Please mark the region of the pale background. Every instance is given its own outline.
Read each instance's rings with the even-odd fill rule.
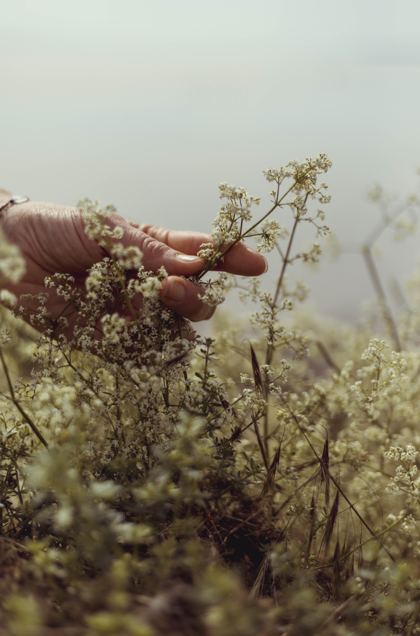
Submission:
[[[328,222],[348,250],[356,249],[379,216],[364,193],[378,180],[389,190],[406,195],[417,188],[416,166],[420,165],[420,4],[417,0],[294,0],[194,0],[73,0],[67,3],[48,0],[2,2],[0,18],[0,66],[1,186],[36,199],[72,205],[85,196],[116,204],[119,212],[132,220],[150,222],[174,228],[208,231],[219,206],[217,185],[225,180],[262,197],[269,189],[260,171],[325,151],[334,165],[327,175],[333,202],[326,208]],[[360,255],[344,255],[337,261],[326,260],[315,274],[295,266],[292,274],[307,280],[312,288],[311,305],[327,314],[355,320],[363,300],[373,293]],[[402,284],[420,257],[418,236],[400,247],[385,238],[381,241],[386,257],[377,263],[386,285],[394,278]],[[402,300],[390,299],[396,311]],[[273,264],[267,279],[275,275]]]

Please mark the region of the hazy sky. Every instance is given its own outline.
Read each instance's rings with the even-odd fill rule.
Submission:
[[[328,222],[348,249],[356,249],[378,216],[366,199],[366,190],[379,180],[391,191],[407,194],[418,186],[414,170],[420,163],[420,3],[416,0],[317,0],[192,1],[74,0],[69,4],[50,0],[16,1],[3,4],[0,18],[1,128],[1,186],[36,199],[73,205],[84,195],[115,204],[123,215],[138,221],[152,222],[173,228],[209,231],[219,205],[217,187],[221,180],[243,186],[256,196],[269,191],[260,171],[282,165],[289,160],[326,152],[334,164],[326,179],[331,185],[332,202],[326,209]],[[315,276],[299,269],[297,276],[311,280],[312,303],[327,313],[352,317],[371,290],[359,255],[346,255],[335,263],[327,262]],[[393,275],[401,282],[419,260],[419,242],[417,237],[401,248],[384,240],[386,256],[379,264],[386,284]]]

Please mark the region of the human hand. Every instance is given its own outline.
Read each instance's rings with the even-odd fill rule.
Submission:
[[[8,239],[19,247],[26,261],[26,272],[20,282],[7,288],[18,297],[23,294],[38,294],[45,291],[44,279],[55,273],[67,273],[73,275],[77,289],[84,289],[88,269],[107,255],[105,250],[85,234],[83,213],[79,209],[52,204],[28,201],[13,206],[6,210],[2,218],[2,227]],[[205,233],[174,231],[151,225],[137,225],[116,214],[106,220],[112,229],[116,226],[123,227],[124,235],[120,242],[125,246],[136,245],[142,252],[145,269],[155,272],[163,265],[169,276],[163,281],[160,296],[163,303],[182,317],[192,321],[206,320],[213,315],[215,308],[204,303],[199,297],[203,292],[202,288],[180,276],[189,277],[200,272],[205,264],[204,260],[196,256],[201,244],[211,242],[211,237]],[[248,276],[258,276],[266,270],[266,260],[257,252],[241,243],[228,252],[217,268],[229,273]],[[66,302],[50,289],[46,308],[54,320],[63,311]],[[6,190],[0,190],[0,206],[7,202],[11,195]],[[141,308],[141,297],[133,300],[134,308]]]

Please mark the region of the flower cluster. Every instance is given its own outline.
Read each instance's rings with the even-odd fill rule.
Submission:
[[[257,246],[258,251],[263,252],[269,252],[274,249],[275,245],[276,236],[281,236],[281,229],[277,221],[273,219],[266,219],[260,224],[259,228],[261,232],[261,236]]]
[[[418,499],[420,496],[420,490],[415,477],[418,471],[416,460],[418,453],[414,446],[408,444],[405,450],[398,446],[390,448],[384,455],[387,459],[392,459],[402,463],[397,467],[395,477],[391,477],[391,482],[387,488],[387,491],[394,495],[403,492]]]
[[[411,311],[401,331],[401,350],[393,350],[387,321],[382,331],[373,320],[355,327],[326,320],[299,308],[309,292],[303,282],[288,283],[288,265],[319,259],[322,237],[328,230],[318,206],[329,202],[326,183],[317,181],[332,165],[324,154],[264,172],[273,187],[269,209],[252,219],[260,201],[241,188],[220,184],[222,202],[210,243],[201,247],[207,265],[194,280],[202,286],[203,301],[219,305],[230,286],[238,289],[243,299],[256,305],[250,320],[218,311],[214,325],[215,338],[197,336],[158,300],[164,268],[153,274],[144,268],[140,251],[122,244],[123,230],[108,223],[113,207],[102,208],[88,200],[82,201],[88,235],[106,249],[107,257],[89,269],[85,290],[76,287],[70,273],[48,277],[43,294],[21,298],[13,317],[2,309],[0,337],[0,552],[8,555],[1,576],[11,584],[0,587],[0,619],[10,634],[44,633],[62,624],[77,633],[158,636],[165,633],[242,634],[385,634],[416,633],[420,549],[416,540],[420,484],[417,473],[418,415],[420,408],[420,288],[418,276],[411,289]],[[279,253],[278,274],[273,286],[263,278],[243,281],[219,272],[205,276],[235,243],[255,239],[259,250]],[[0,237],[0,272],[5,282],[17,279],[23,269],[20,254]],[[295,237],[302,223],[309,223],[317,242],[305,252],[296,250]],[[53,290],[67,307],[55,322],[46,309],[47,294]],[[17,319],[23,318],[37,328],[37,333]],[[389,477],[393,461],[397,462],[396,476]]]

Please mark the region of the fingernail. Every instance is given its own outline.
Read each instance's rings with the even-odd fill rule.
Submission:
[[[178,259],[184,262],[190,263],[197,262],[205,260],[201,258],[193,255],[187,255],[180,253],[179,253],[176,255]]]
[[[268,271],[269,267],[267,259],[264,257],[263,256],[265,263],[265,267],[264,274]]]
[[[185,298],[186,292],[183,284],[179,282],[174,278],[171,283],[168,291],[165,295],[165,299],[177,302],[181,301]]]

